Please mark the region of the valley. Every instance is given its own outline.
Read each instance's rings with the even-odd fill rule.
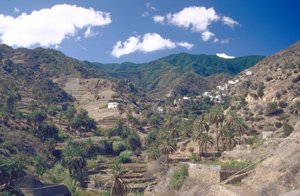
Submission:
[[[300,40],[288,48],[268,57],[260,56],[249,56],[232,59],[225,59],[212,55],[192,55],[185,53],[176,54],[146,63],[105,64],[78,60],[68,57],[57,50],[38,48],[32,50],[23,48],[14,49],[4,44],[0,45],[0,174],[1,193],[21,195],[22,187],[14,187],[14,180],[33,175],[35,179],[47,184],[63,184],[72,195],[143,195],[147,196],[164,195],[229,195],[287,195],[300,189],[300,160],[299,153],[300,119]],[[116,108],[108,108],[108,103],[118,103]]]

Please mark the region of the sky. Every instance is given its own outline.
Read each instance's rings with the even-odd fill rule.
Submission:
[[[288,47],[300,39],[300,0],[294,0],[253,0],[249,1],[243,0],[150,0],[146,1],[140,0],[53,0],[49,1],[35,0],[0,0],[0,42],[16,48],[23,47],[32,49],[38,47],[58,49],[68,56],[81,60],[87,60],[91,62],[110,63],[118,63],[127,62],[142,63],[152,61],[173,54],[182,53],[217,55],[222,58],[232,58],[250,55],[262,55],[269,56]]]

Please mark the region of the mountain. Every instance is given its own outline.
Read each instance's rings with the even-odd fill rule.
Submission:
[[[91,63],[90,65],[95,68],[106,72],[108,77],[112,79],[128,79],[138,88],[144,92],[152,96],[160,96],[169,95],[174,92],[174,96],[179,94],[183,96],[189,94],[197,94],[207,90],[211,90],[214,86],[219,84],[219,82],[208,80],[208,77],[217,74],[220,82],[226,79],[233,77],[243,70],[252,66],[265,57],[263,56],[250,56],[240,57],[233,59],[227,59],[221,58],[215,55],[195,55],[184,53],[180,53],[164,57],[148,63],[135,64],[133,63],[127,62],[120,64],[113,64]]]

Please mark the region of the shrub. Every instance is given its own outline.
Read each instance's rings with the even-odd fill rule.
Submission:
[[[278,107],[285,108],[289,105],[285,102],[283,101],[280,101],[278,105],[280,106]]]
[[[266,81],[271,81],[273,78],[269,76],[267,78],[266,76]]]
[[[296,82],[300,81],[300,73],[297,77],[292,80],[293,83],[298,83]]]
[[[281,122],[275,122],[275,127],[279,128],[283,125],[282,124]]]
[[[101,163],[106,162],[108,162],[108,158],[106,158],[106,157],[102,155],[98,155],[97,157],[97,161]]]
[[[294,130],[294,129],[290,124],[286,123],[284,123],[283,126],[283,137],[286,137],[290,135]]]
[[[278,121],[279,119],[279,121],[288,119],[290,116],[289,114],[284,114],[280,115],[277,119]]]
[[[174,189],[179,190],[181,187],[184,181],[185,177],[189,176],[188,175],[188,167],[190,167],[186,164],[179,163],[177,166],[177,168],[173,174],[171,178],[171,182]]]
[[[123,141],[114,141],[113,144],[113,151],[118,154],[122,151],[126,150],[127,147],[125,142]]]
[[[194,152],[194,148],[193,147],[189,147],[188,150],[189,152],[193,153]]]
[[[279,114],[281,111],[276,108],[278,108],[278,104],[275,102],[270,102],[272,103],[268,103],[267,107],[264,114],[267,116],[270,116]]]
[[[258,97],[262,98],[264,95],[263,89],[261,88],[259,88],[257,93]]]

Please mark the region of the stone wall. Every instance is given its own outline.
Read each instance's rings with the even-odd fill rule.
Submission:
[[[189,174],[189,177],[199,179],[208,183],[216,183],[220,182],[220,171],[218,170],[209,169],[201,168],[191,168],[191,166],[188,170]]]

